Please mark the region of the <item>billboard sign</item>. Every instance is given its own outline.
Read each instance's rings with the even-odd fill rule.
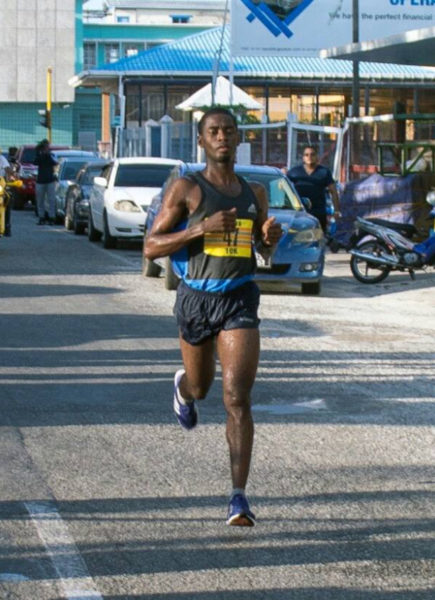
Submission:
[[[352,0],[232,0],[231,11],[231,51],[234,56],[248,55],[267,56],[319,56],[320,50],[351,43],[353,22],[352,8],[353,4]],[[380,38],[410,30],[430,27],[435,24],[435,0],[359,0],[359,33],[360,41]]]

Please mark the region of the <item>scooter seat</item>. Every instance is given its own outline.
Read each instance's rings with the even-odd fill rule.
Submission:
[[[386,227],[392,229],[396,231],[407,238],[411,238],[418,233],[417,228],[412,224],[401,223],[382,219],[374,218],[367,218],[366,220],[378,225]]]

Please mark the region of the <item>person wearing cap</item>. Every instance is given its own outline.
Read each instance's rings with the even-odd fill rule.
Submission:
[[[50,150],[50,145],[48,140],[44,139],[36,146],[36,154],[34,164],[38,166],[38,173],[36,183],[36,192],[37,212],[39,219],[37,224],[42,225],[46,223],[46,215],[48,212],[48,223],[52,226],[55,222],[55,177],[54,168],[58,163],[54,158]]]

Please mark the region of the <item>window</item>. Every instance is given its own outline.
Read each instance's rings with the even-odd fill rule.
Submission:
[[[116,19],[117,23],[129,23],[130,21],[130,17],[127,15],[123,15],[121,16],[117,16]]]
[[[92,68],[96,66],[96,43],[84,42],[84,69],[87,70]]]
[[[105,44],[104,47],[104,62],[107,63],[112,63],[118,61],[120,57],[119,46],[119,44]]]
[[[129,57],[137,55],[139,52],[144,50],[144,44],[142,43],[124,43],[123,46],[123,56],[125,56]]]
[[[182,23],[186,24],[187,22],[188,24],[191,18],[191,15],[173,14],[169,16],[171,17],[173,23],[177,24]]]
[[[82,182],[80,183],[89,185],[93,183],[93,181],[94,177],[99,176],[101,175],[102,171],[102,167],[101,166],[99,167],[95,167],[89,168],[83,173]]]
[[[74,180],[82,166],[87,163],[84,161],[82,162],[69,162],[63,165],[59,175],[60,180]]]
[[[170,172],[172,166],[162,165],[127,164],[126,164],[122,165],[119,165],[114,185],[124,187],[162,187]]]

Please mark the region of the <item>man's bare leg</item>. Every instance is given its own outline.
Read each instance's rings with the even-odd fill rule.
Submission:
[[[227,425],[226,432],[230,455],[231,472],[233,488],[245,489],[249,473],[253,441],[254,431],[251,409],[250,393],[255,381],[259,357],[259,331],[255,329],[236,329],[220,332],[217,339],[217,350],[222,369],[223,389],[223,400],[227,415]]]
[[[180,346],[184,365],[185,373],[180,382],[179,389],[183,398],[187,400],[199,400],[205,398],[213,381],[215,372],[215,346],[214,339],[210,338],[198,345],[192,345],[188,343],[180,336]]]

